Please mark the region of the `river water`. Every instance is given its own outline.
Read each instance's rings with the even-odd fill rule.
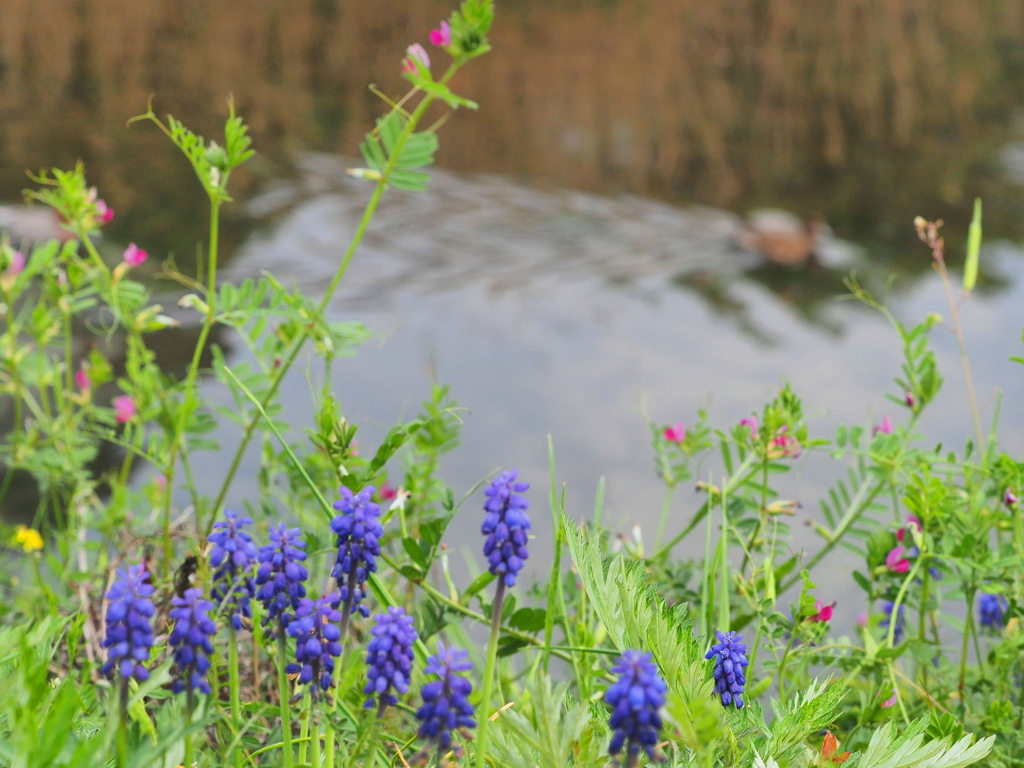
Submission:
[[[1020,344],[1024,225],[1024,10],[1014,2],[961,3],[851,0],[811,7],[796,0],[710,4],[694,0],[534,2],[499,4],[493,52],[460,75],[455,88],[481,103],[480,112],[459,111],[442,127],[438,169],[424,195],[390,191],[331,308],[332,316],[365,322],[377,336],[335,371],[336,395],[370,447],[399,419],[413,416],[434,380],[447,383],[465,410],[462,447],[444,459],[442,475],[460,493],[498,467],[516,467],[534,486],[537,563],[545,558],[547,438],[550,434],[573,516],[589,515],[599,477],[606,477],[605,520],[627,532],[637,522],[651,541],[662,493],[652,469],[647,421],[692,423],[700,407],[723,429],[757,409],[788,380],[804,398],[812,435],[830,437],[838,423],[871,424],[901,411],[885,399],[898,372],[899,341],[880,316],[840,297],[848,271],[887,295],[895,313],[909,322],[946,307],[926,249],[915,240],[912,217],[946,218],[951,262],[958,263],[973,197],[984,197],[986,238],[980,286],[963,311],[979,393],[990,417],[997,389],[1003,391],[1001,440],[1015,453],[1024,448],[1024,368],[1008,361]],[[114,254],[131,240],[188,268],[203,237],[201,192],[183,160],[150,127],[124,125],[155,93],[155,105],[212,136],[229,93],[251,126],[259,156],[236,177],[238,203],[226,211],[223,279],[243,279],[266,269],[316,296],[329,279],[371,190],[344,173],[381,104],[365,84],[400,94],[399,63],[406,44],[425,40],[448,6],[431,0],[264,2],[10,0],[0,38],[0,202],[17,202],[27,169],[85,160],[89,174],[118,213],[105,245]],[[746,212],[766,206],[830,225],[815,261],[789,269],[771,265],[735,244]],[[947,385],[922,425],[926,442],[960,448],[971,428],[953,335],[941,328],[932,333]],[[815,502],[836,472],[826,455],[807,455],[778,486],[781,495],[804,503],[796,521],[820,515]],[[310,420],[309,384],[297,373],[286,382],[286,413],[298,426]],[[228,501],[233,507],[253,498],[256,456],[250,456]],[[702,500],[685,489],[677,497],[672,520],[682,524]],[[214,403],[228,398],[209,382],[203,388]],[[475,529],[477,503],[470,502],[465,525]],[[475,551],[474,534],[454,544]]]

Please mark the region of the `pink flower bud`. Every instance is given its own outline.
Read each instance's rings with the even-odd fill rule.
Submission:
[[[886,708],[891,707],[895,705],[897,701],[897,694],[895,689],[892,689],[892,696],[888,699],[880,703],[881,708]]]
[[[125,250],[123,255],[124,263],[131,267],[135,267],[140,265],[146,261],[148,257],[148,253],[144,250],[137,247],[136,243],[130,243]]]
[[[21,251],[13,251],[10,263],[6,271],[6,274],[13,277],[19,274],[23,271],[25,264],[25,257]]]
[[[1011,488],[1007,488],[1004,494],[1003,501],[1004,504],[1011,507],[1018,503],[1018,498],[1013,492]]]
[[[382,501],[390,500],[396,498],[398,492],[386,481],[380,486],[379,495]]]
[[[894,425],[890,417],[886,415],[879,424],[874,427],[872,431],[873,436],[879,433],[886,434],[892,433],[894,429]]]
[[[742,419],[739,423],[744,426],[748,426],[750,429],[750,434],[751,440],[757,439],[758,435],[759,425],[756,416],[749,416],[749,417]]]
[[[910,391],[905,392],[904,401],[908,407],[913,408],[916,406],[916,400],[915,396]]]
[[[679,421],[674,424],[673,426],[667,427],[663,430],[663,436],[666,441],[681,444],[685,439],[685,428],[683,422]]]
[[[114,217],[115,213],[114,209],[108,207],[104,200],[100,199],[95,201],[96,212],[100,222],[104,224],[110,222]]]
[[[446,47],[451,45],[452,39],[450,26],[447,21],[441,21],[439,28],[431,31],[429,37],[430,43],[438,47]]]
[[[892,549],[888,554],[886,558],[886,565],[888,569],[897,573],[906,573],[910,568],[910,564],[908,559],[902,557],[905,550],[904,546],[900,545]]]
[[[132,397],[128,395],[121,395],[113,399],[113,405],[118,423],[124,424],[133,419],[137,413],[137,407]]]
[[[75,375],[75,381],[80,390],[87,391],[91,388],[92,382],[85,368],[79,368]]]
[[[403,60],[402,71],[408,73],[416,73],[421,70],[429,70],[430,64],[430,59],[425,49],[418,43],[410,45],[407,49],[407,58]]]

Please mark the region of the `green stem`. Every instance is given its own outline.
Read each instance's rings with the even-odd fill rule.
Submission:
[[[718,501],[709,494],[709,497],[684,529],[665,545],[651,556],[647,561],[654,562],[661,561],[670,554],[672,549],[692,532],[707,515],[710,509]],[[747,483],[761,467],[755,467],[751,472],[751,468],[756,461],[757,456],[752,452],[747,454],[740,466],[726,483],[722,490],[724,495],[730,495],[743,485]]]
[[[311,750],[312,754],[311,758],[312,768],[321,768],[322,764],[319,719],[316,715],[316,703],[311,701],[309,711],[309,721]]]
[[[196,382],[202,355],[215,320],[216,306],[216,283],[219,236],[219,211],[221,203],[211,196],[208,256],[208,280],[206,300],[206,313],[187,373],[183,399],[169,447],[170,452],[166,465],[167,481],[164,514],[164,536],[168,573],[170,566],[170,525],[173,494],[174,468],[178,453],[181,448],[186,421],[192,410],[196,394]],[[222,500],[212,509],[208,527],[203,536],[208,536]]]
[[[497,646],[500,630],[502,607],[505,594],[505,583],[503,578],[499,576],[495,598],[492,608],[492,617],[490,635],[488,645],[480,709],[480,714],[476,744],[476,762],[477,768],[485,768],[486,762],[487,732],[491,710],[490,705],[492,688],[494,680],[497,654]]]
[[[184,758],[183,765],[190,768],[193,764],[193,736],[195,735],[190,732],[185,738],[184,747]],[[194,691],[190,688],[187,693],[186,708],[186,726],[191,726],[194,717],[195,701]]]
[[[277,629],[278,671],[278,680],[282,730],[282,738],[283,764],[284,768],[292,768],[293,764],[291,714],[290,711],[290,688],[285,668],[287,661],[287,646],[283,630],[279,625]]]
[[[321,316],[328,306],[350,263],[371,221],[409,136],[414,132],[419,121],[436,97],[431,94],[426,94],[409,117],[399,136],[347,249],[317,308],[317,314]],[[211,511],[211,516],[205,531],[208,536],[216,515],[240,466],[243,455],[260,419],[255,414],[248,423]],[[274,400],[285,376],[308,339],[308,334],[302,334],[294,343],[282,363],[275,371],[266,395],[261,402],[265,408]],[[453,63],[439,81],[444,86],[458,70],[458,65]]]
[[[239,733],[241,729],[241,713],[239,667],[239,661],[237,643],[237,633],[229,618],[228,625],[229,685],[231,714],[234,733]],[[240,765],[237,749],[232,759],[233,765]],[[186,761],[185,766],[191,765]]]
[[[671,502],[674,490],[674,485],[667,485],[664,496],[657,530],[654,545],[656,551],[660,548],[669,513],[671,506]]]

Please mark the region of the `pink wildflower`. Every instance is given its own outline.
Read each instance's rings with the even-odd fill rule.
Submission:
[[[429,37],[430,43],[438,47],[447,47],[451,45],[452,39],[450,26],[447,21],[441,21],[439,28],[431,31]]]
[[[97,214],[101,224],[109,223],[114,217],[115,211],[106,204],[104,200],[100,199],[95,201],[95,205]]]
[[[879,433],[886,434],[892,433],[894,429],[893,423],[890,417],[886,415],[879,424],[874,427],[872,431],[873,436]]]
[[[1003,499],[1003,503],[1007,506],[1011,507],[1017,504],[1018,499],[1011,489],[1007,488],[1004,494]]]
[[[912,392],[907,391],[905,392],[904,401],[908,407],[913,408],[916,406],[916,399]]]
[[[756,416],[749,416],[749,417],[742,419],[739,423],[744,426],[748,426],[750,429],[750,436],[752,440],[756,439],[758,435],[759,425]]]
[[[147,260],[148,254],[145,250],[141,249],[134,243],[130,243],[124,252],[123,257],[124,263],[131,267],[135,267],[139,266]]]
[[[663,430],[663,438],[667,441],[681,444],[685,439],[685,428],[683,422],[679,421],[674,424],[673,426],[667,427]]]
[[[121,395],[113,399],[113,405],[118,423],[124,424],[133,419],[137,413],[137,407],[132,397],[128,395]]]
[[[915,528],[919,532],[923,531],[923,526],[920,520],[916,516],[912,514],[908,516],[908,526],[901,528],[897,531],[897,537],[900,542],[904,541],[907,534],[910,529]]]
[[[418,43],[410,45],[407,49],[407,58],[403,60],[402,71],[406,73],[411,73],[415,74],[422,70],[429,70],[430,64],[429,56],[425,49]]]
[[[897,693],[895,687],[892,691],[892,696],[888,699],[882,702],[880,705],[882,708],[886,708],[891,707],[895,705],[897,701]]]
[[[92,382],[85,368],[84,367],[78,369],[75,374],[75,381],[80,390],[85,391],[91,390]]]
[[[815,608],[816,613],[809,617],[810,622],[828,622],[832,619],[834,604],[825,604],[819,600],[816,600]]]
[[[382,501],[386,501],[395,498],[397,495],[397,491],[391,486],[389,482],[385,481],[380,485],[379,494]]]
[[[857,625],[862,628],[866,627],[868,622],[868,615],[866,611],[862,611],[857,614],[856,621]]]
[[[797,438],[787,434],[788,429],[788,425],[783,425],[772,439],[771,444],[773,448],[770,454],[776,457],[778,456],[795,458],[801,455],[802,449]]]
[[[909,560],[902,557],[906,548],[901,545],[894,548],[888,554],[886,558],[886,565],[888,569],[897,573],[903,573],[908,571],[910,567]]]
[[[13,251],[10,263],[6,271],[6,274],[13,277],[19,274],[23,271],[25,264],[25,257],[21,251]]]

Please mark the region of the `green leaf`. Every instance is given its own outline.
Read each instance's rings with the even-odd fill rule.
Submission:
[[[970,292],[975,286],[978,272],[982,234],[982,202],[980,198],[975,199],[973,216],[969,228],[966,259],[964,264],[963,287],[966,292]]]
[[[544,630],[547,612],[543,609],[539,608],[524,607],[518,610],[513,614],[508,623],[513,628],[530,633],[535,633]]]

